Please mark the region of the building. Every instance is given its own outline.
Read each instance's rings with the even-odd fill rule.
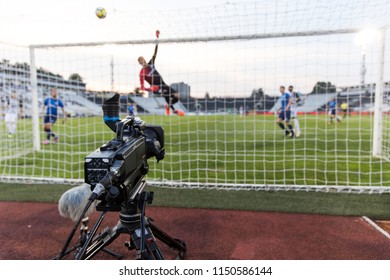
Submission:
[[[191,87],[187,84],[183,82],[178,82],[180,83],[172,83],[171,86],[174,89],[178,92],[180,93],[180,99],[182,100],[186,100],[190,98]]]

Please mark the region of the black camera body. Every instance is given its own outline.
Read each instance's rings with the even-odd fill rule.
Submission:
[[[128,116],[122,120],[119,119],[119,93],[103,103],[104,122],[116,133],[116,137],[93,152],[86,157],[84,167],[85,179],[85,183],[90,184],[93,191],[97,184],[103,185],[105,190],[98,196],[99,203],[96,208],[97,210],[120,211],[124,203],[131,203],[140,192],[141,182],[143,178],[148,172],[148,166],[147,159],[154,157],[159,161],[163,159],[165,155],[164,142],[164,129],[160,126],[148,125],[139,118],[132,116]]]

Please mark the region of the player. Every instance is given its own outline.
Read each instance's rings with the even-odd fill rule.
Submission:
[[[329,124],[331,125],[333,122],[333,118],[337,118],[336,119],[339,124],[341,121],[340,117],[338,116],[337,115],[337,103],[334,97],[332,97],[328,103],[327,105],[329,110],[328,114],[329,114],[330,119],[328,123]]]
[[[128,115],[131,116],[136,116],[137,114],[136,106],[135,103],[129,102],[128,105],[127,109],[128,111]]]
[[[285,131],[285,137],[289,136],[292,138],[296,137],[292,126],[290,122],[291,116],[291,107],[293,99],[290,94],[290,93],[285,91],[285,87],[284,86],[280,86],[280,90],[281,96],[280,100],[281,106],[279,115],[277,121],[278,125]],[[287,130],[285,126],[283,123],[284,120],[288,128]]]
[[[348,111],[348,104],[347,102],[343,102],[340,106],[341,110],[342,108],[343,114],[343,120],[348,114],[349,116]]]
[[[3,120],[5,115],[5,113],[7,109],[7,101],[5,97],[3,96],[1,96],[0,99],[0,120]]]
[[[5,121],[8,132],[8,137],[11,138],[15,136],[19,110],[19,103],[17,99],[17,95],[14,91],[11,95],[7,105],[7,108],[4,119]]]
[[[56,143],[60,140],[59,139],[58,135],[54,134],[52,131],[52,127],[55,123],[58,117],[58,107],[60,107],[61,108],[63,113],[64,121],[66,120],[66,115],[63,102],[59,99],[57,98],[58,92],[57,94],[57,89],[53,88],[50,90],[51,96],[51,97],[46,98],[44,102],[44,104],[42,110],[45,111],[43,129],[46,133],[48,138],[44,140],[43,139],[42,144],[46,145],[50,143],[50,138],[53,137],[53,142]]]
[[[165,106],[166,114],[169,115],[170,113],[170,109],[172,109],[172,112],[181,116],[185,114],[182,110],[175,109],[173,105],[178,102],[179,98],[179,94],[172,88],[166,84],[161,76],[155,67],[155,62],[157,54],[158,48],[158,42],[157,40],[154,53],[150,61],[147,63],[144,57],[140,56],[138,59],[139,64],[143,66],[139,74],[140,80],[140,89],[153,92],[155,94],[162,94],[165,99],[167,104]],[[148,88],[145,87],[145,80],[149,83],[150,87]],[[156,33],[158,39],[159,33],[157,30]]]
[[[292,90],[294,89],[292,85],[290,85],[288,89],[288,91],[292,99],[292,102],[290,110],[291,110],[291,117],[294,121],[294,129],[296,137],[299,137],[301,133],[300,126],[298,118],[297,109],[297,102],[301,101],[300,100],[300,97]]]
[[[240,117],[243,117],[244,113],[244,107],[241,105],[239,108],[239,113]]]

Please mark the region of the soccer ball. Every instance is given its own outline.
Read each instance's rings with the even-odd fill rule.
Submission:
[[[107,13],[106,9],[101,7],[98,7],[95,12],[95,13],[98,18],[103,19],[106,17]]]

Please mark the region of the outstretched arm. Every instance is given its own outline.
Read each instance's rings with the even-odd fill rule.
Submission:
[[[159,38],[160,32],[159,30],[156,30],[156,42],[155,51],[154,53],[151,62],[152,60],[152,64],[155,64],[155,60],[157,55]]]
[[[158,47],[158,43],[156,43],[155,50],[151,61],[153,65],[154,63],[155,65],[155,60],[157,55]]]

